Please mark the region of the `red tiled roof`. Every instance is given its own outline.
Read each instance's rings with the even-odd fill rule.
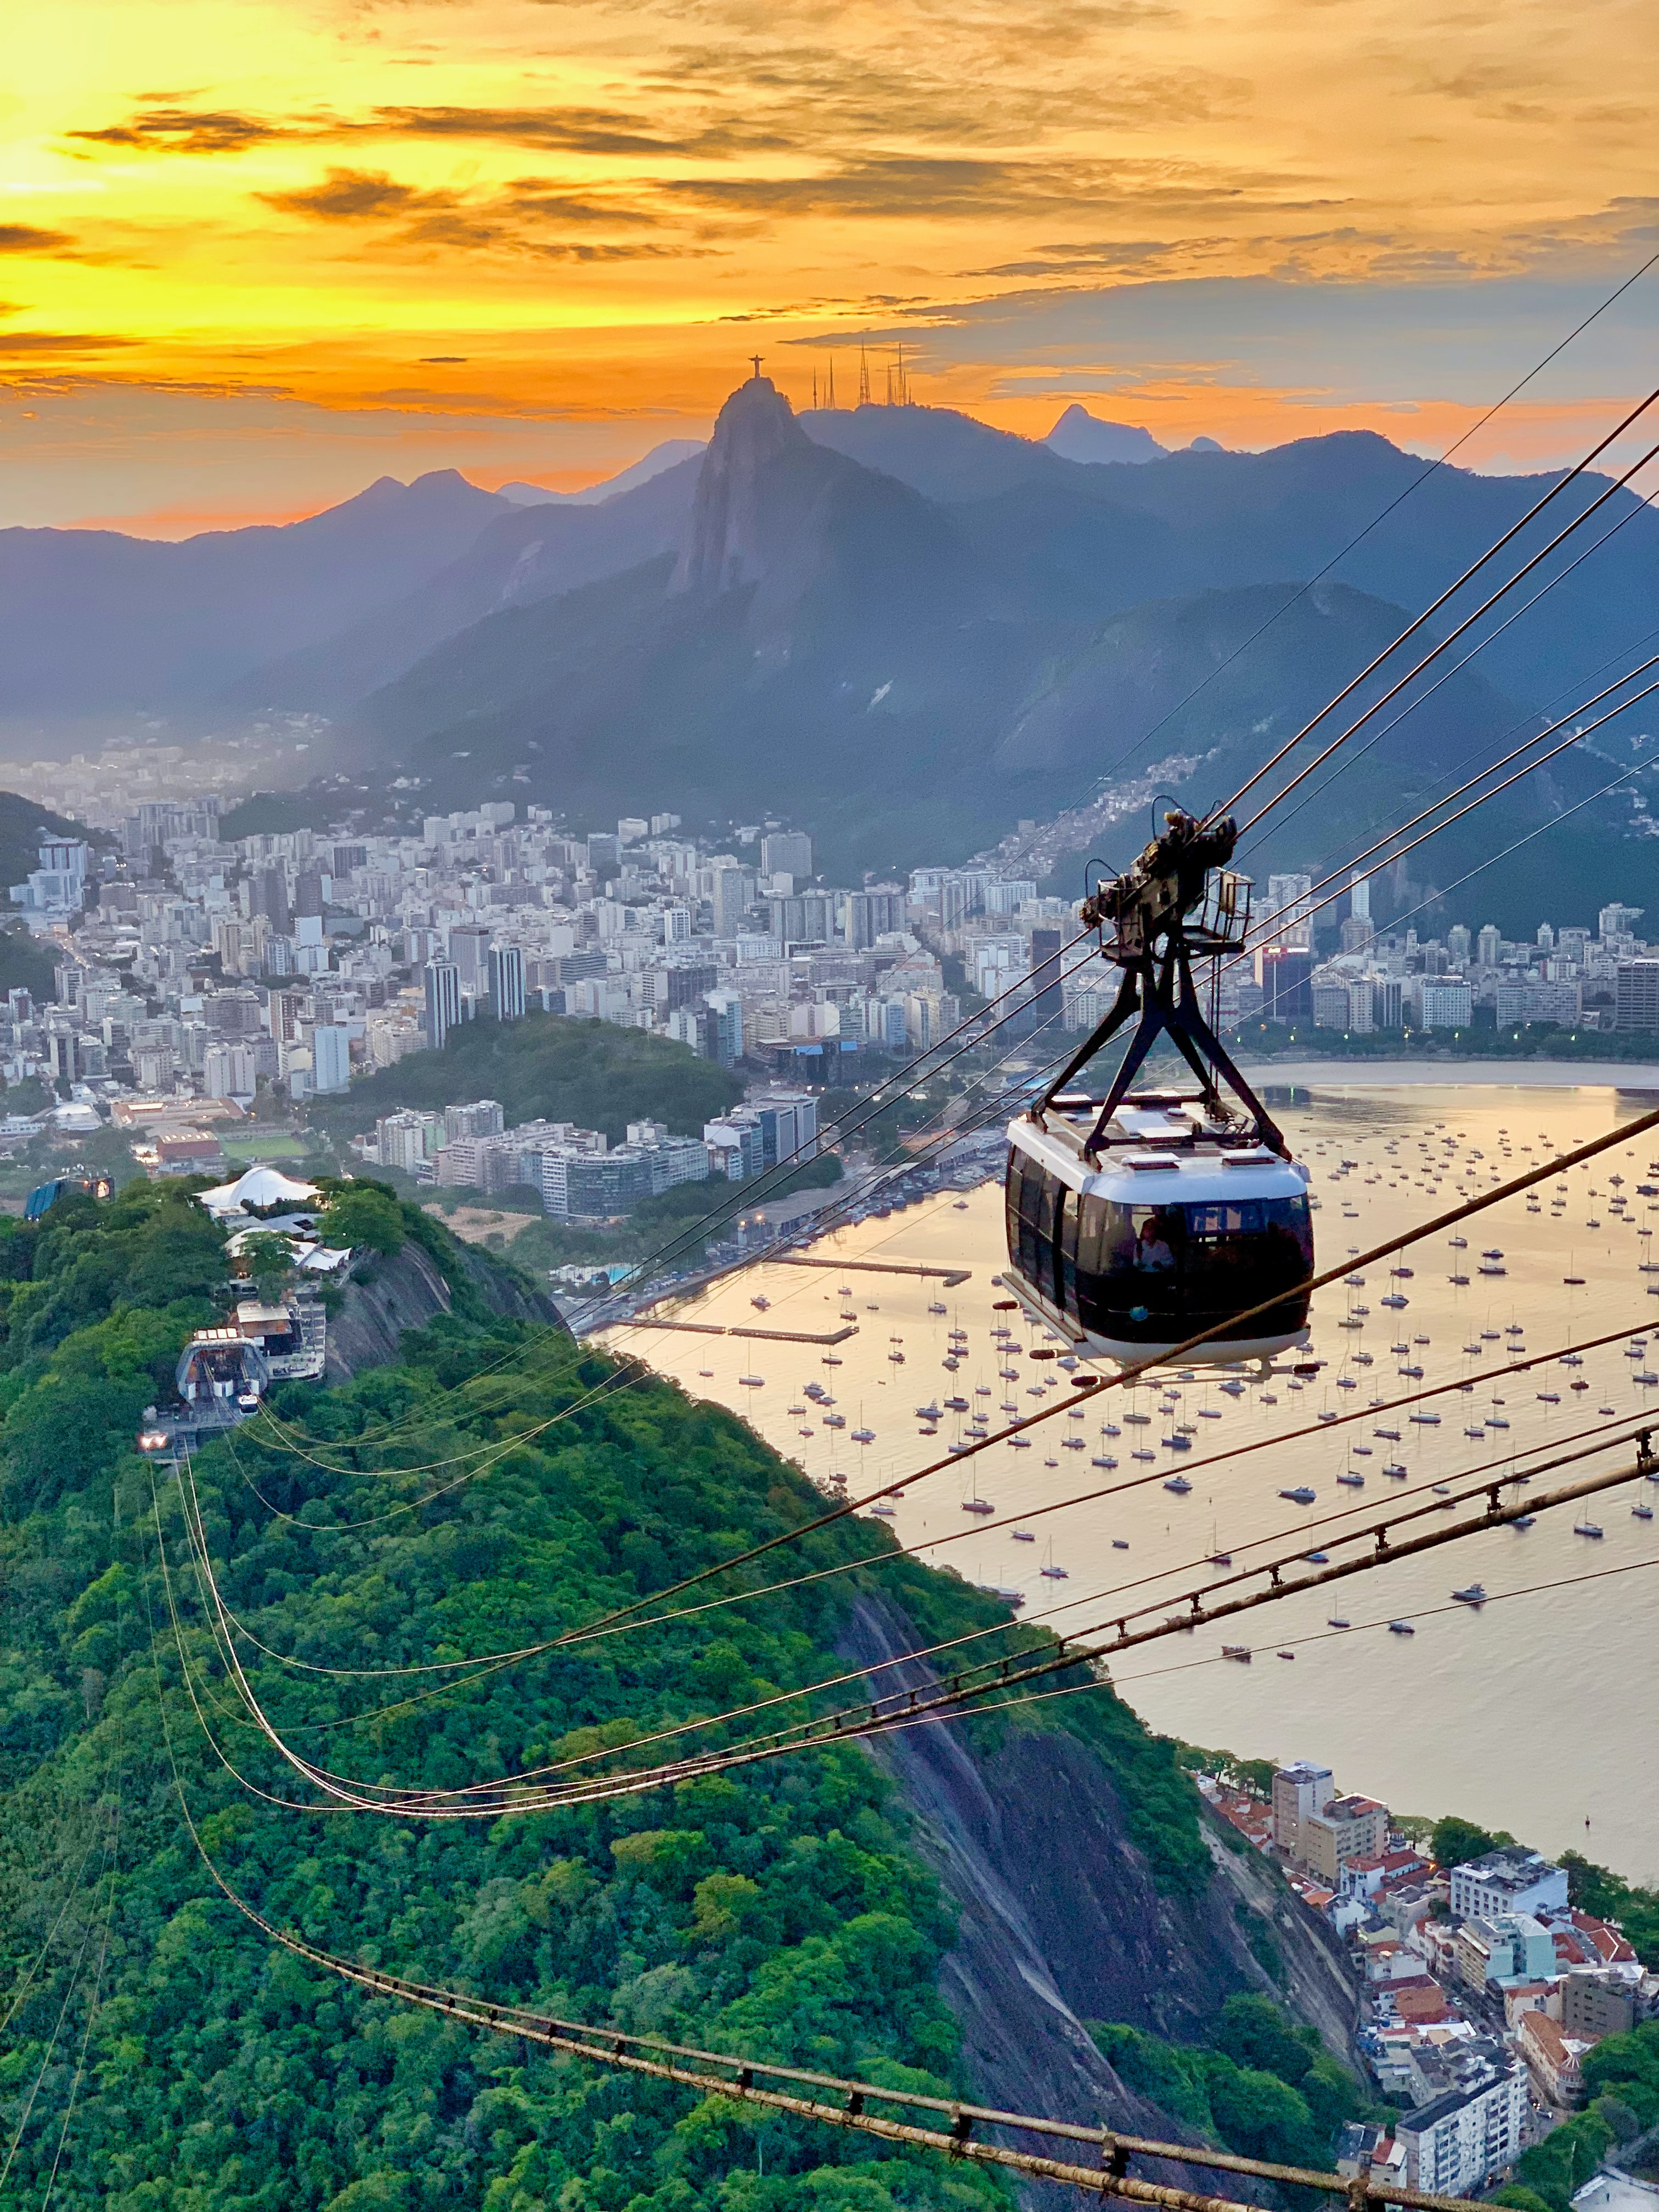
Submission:
[[[1402,2022],[1418,2026],[1429,2026],[1458,2017],[1437,1984],[1426,1990],[1395,1985],[1393,1990],[1396,2009]]]

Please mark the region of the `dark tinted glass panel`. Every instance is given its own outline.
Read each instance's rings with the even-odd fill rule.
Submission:
[[[1057,1194],[1059,1221],[1056,1242],[1059,1267],[1057,1303],[1065,1310],[1073,1314],[1077,1312],[1077,1273],[1082,1201],[1079,1194],[1062,1185]]]
[[[1133,1341],[1189,1334],[1307,1279],[1313,1267],[1310,1219],[1305,1198],[1237,1200],[1180,1206],[1090,1200],[1080,1237],[1076,1291],[1079,1316],[1087,1327]],[[1307,1310],[1304,1297],[1240,1328],[1246,1336],[1300,1326]]]
[[[1049,1295],[1052,1278],[1052,1249],[1053,1201],[1051,1180],[1040,1165],[1027,1158],[1016,1168],[1011,1161],[1008,1196],[1010,1248],[1021,1273],[1045,1295]]]

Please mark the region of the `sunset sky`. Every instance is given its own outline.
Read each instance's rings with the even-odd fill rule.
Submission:
[[[834,361],[838,400],[851,403],[864,343],[878,397],[902,343],[916,398],[1040,434],[1071,398],[1178,444],[1200,433],[1250,447],[1358,424],[1438,452],[1659,246],[1651,0],[1400,0],[1385,12],[1348,0],[897,0],[830,7],[812,0],[52,0],[8,19],[0,232],[1,523],[104,522],[153,534],[311,512],[383,474],[453,465],[489,485],[519,476],[569,488],[611,472],[665,437],[702,434],[751,351],[798,406]],[[1571,453],[1626,394],[1659,381],[1657,269],[1459,456],[1479,468],[1532,466]]]

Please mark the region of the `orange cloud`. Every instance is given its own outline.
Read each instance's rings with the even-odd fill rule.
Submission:
[[[1401,0],[1385,20],[1289,0],[363,0],[343,11],[299,0],[210,0],[136,10],[125,0],[61,0],[11,29],[12,156],[1,240],[15,297],[0,385],[71,378],[111,396],[100,508],[148,514],[173,503],[149,481],[166,455],[121,443],[125,392],[193,390],[233,506],[289,501],[289,451],[211,429],[263,392],[349,419],[430,417],[434,441],[495,467],[497,425],[512,422],[532,456],[556,422],[592,435],[596,473],[611,462],[614,425],[630,425],[636,449],[710,415],[739,371],[738,344],[758,325],[787,390],[803,401],[824,347],[907,343],[919,392],[1024,423],[1091,391],[1132,418],[1256,443],[1345,421],[1433,439],[1504,387],[1659,241],[1650,191],[1656,15],[1639,0],[1538,0],[1523,20]],[[1636,373],[1601,324],[1540,398],[1568,434],[1575,408]],[[1240,339],[1225,283],[1277,285],[1273,315]],[[326,448],[360,467],[373,433]]]

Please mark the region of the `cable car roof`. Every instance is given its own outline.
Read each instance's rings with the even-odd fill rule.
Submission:
[[[1219,1202],[1252,1197],[1301,1195],[1308,1184],[1308,1170],[1234,1131],[1199,1138],[1187,1122],[1175,1144],[1167,1133],[1154,1140],[1150,1133],[1103,1147],[1093,1165],[1082,1154],[1088,1121],[1080,1128],[1051,1109],[1042,1127],[1022,1115],[1010,1123],[1009,1143],[1073,1189],[1129,1204]]]

